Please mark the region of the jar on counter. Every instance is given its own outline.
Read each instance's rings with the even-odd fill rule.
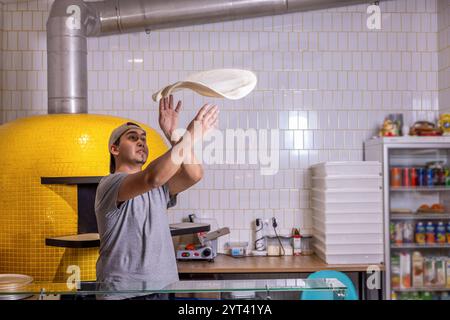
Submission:
[[[313,254],[312,241],[312,235],[304,235],[302,236],[301,245],[301,255],[311,255]]]

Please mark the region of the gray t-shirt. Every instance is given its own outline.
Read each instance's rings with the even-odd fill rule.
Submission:
[[[128,173],[115,173],[103,178],[98,185],[95,202],[95,210],[100,238],[100,254],[96,266],[97,280],[100,290],[125,290],[160,289],[174,282],[179,280],[174,250],[168,222],[167,209],[176,203],[176,197],[170,197],[167,185],[153,189],[126,201],[117,206],[117,198],[120,185]],[[98,295],[96,299],[122,299],[142,295],[143,293],[130,292],[125,294],[103,295]]]

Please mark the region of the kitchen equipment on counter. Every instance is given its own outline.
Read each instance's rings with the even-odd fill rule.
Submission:
[[[180,245],[177,250],[176,254],[177,260],[208,260],[212,261],[217,254],[213,249],[213,247],[199,245],[189,244],[187,245]]]
[[[225,245],[225,250],[229,251],[229,254],[234,257],[246,256],[247,254],[248,242],[230,242]]]
[[[292,241],[293,255],[300,255],[301,253],[301,235],[299,229],[295,228],[293,228],[292,233]]]
[[[312,255],[314,252],[312,246],[312,242],[313,238],[312,235],[304,235],[302,236],[301,247],[301,255]]]
[[[293,255],[292,238],[289,234],[289,236],[279,235],[267,235],[265,236],[267,243],[267,255],[270,256],[274,256]]]
[[[252,255],[257,256],[266,256],[267,254],[267,250],[265,234],[266,229],[268,226],[268,221],[260,218],[259,218],[255,220],[255,250],[252,251]]]
[[[280,250],[280,246],[277,244],[269,244],[267,248],[267,255],[270,256],[279,256],[281,255]]]
[[[208,233],[201,233],[197,235],[200,243],[198,244],[180,244],[176,251],[176,256],[178,260],[204,260],[213,261],[217,254],[217,238],[230,233],[229,227],[224,227]]]

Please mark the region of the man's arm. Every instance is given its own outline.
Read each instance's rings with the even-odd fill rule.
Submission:
[[[180,155],[180,150],[189,150],[192,146],[193,142],[189,139],[181,139],[177,144],[161,156],[153,161],[143,170],[125,177],[120,186],[118,193],[117,201],[122,202],[126,201],[157,187],[164,185],[169,179],[173,177],[180,168],[182,162],[177,162],[173,161],[174,158]]]
[[[167,183],[169,188],[170,195],[175,195],[189,188],[201,180],[203,176],[203,168],[201,164],[199,164],[195,157],[194,152],[191,152],[191,159],[194,160],[192,164],[183,163],[178,171],[174,175]]]
[[[121,202],[126,201],[155,188],[159,187],[169,182],[181,168],[182,164],[189,161],[189,157],[194,153],[194,146],[197,139],[202,139],[205,134],[210,130],[217,120],[217,107],[209,108],[209,105],[204,105],[200,110],[197,115],[189,125],[184,136],[169,150],[161,156],[153,161],[142,171],[126,176],[119,187],[117,202]],[[169,190],[172,195],[181,192],[180,190],[185,187],[187,183],[192,183],[194,173],[190,170],[188,174],[189,179],[183,174],[181,179],[175,179],[174,182],[169,183]],[[200,125],[201,131],[200,135],[194,135],[194,122]]]
[[[192,148],[190,156],[181,166],[181,167],[168,182],[169,191],[171,195],[177,194],[189,188],[201,180],[203,176],[203,166],[198,162]],[[159,122],[162,130],[169,142],[173,145],[177,142],[177,139],[173,137],[174,130],[177,129],[178,121],[178,117],[182,104],[179,100],[175,109],[173,105],[173,97],[171,94],[168,98],[160,99],[159,110]],[[216,106],[211,115],[212,127],[217,126],[218,110]],[[206,108],[204,113],[198,113],[199,118],[203,118],[206,113]]]

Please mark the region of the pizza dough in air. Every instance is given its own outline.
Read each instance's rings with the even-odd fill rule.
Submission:
[[[184,89],[190,89],[203,96],[225,98],[233,100],[241,99],[250,93],[255,88],[257,81],[256,75],[252,72],[247,70],[233,69],[216,69],[197,73],[190,76],[186,79],[167,86],[155,93],[152,97],[155,102],[157,102],[162,98],[169,96],[172,93]]]

